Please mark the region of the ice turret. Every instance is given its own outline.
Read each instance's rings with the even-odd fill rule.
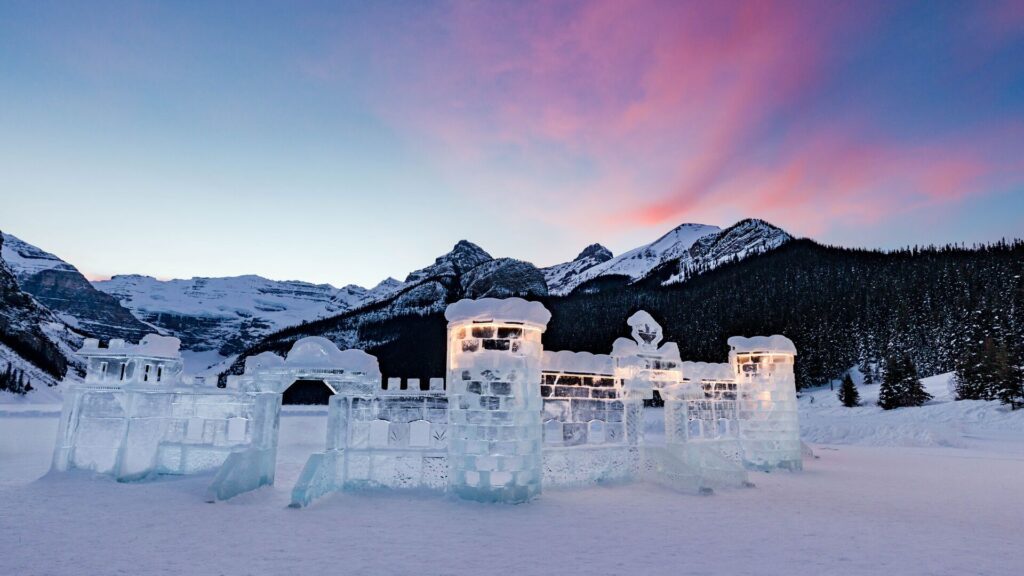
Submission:
[[[461,497],[472,500],[519,503],[540,495],[542,475],[541,415],[542,403],[539,386],[543,351],[541,337],[551,316],[543,305],[517,298],[501,299],[486,298],[478,300],[462,300],[448,307],[445,315],[448,322],[448,354],[447,365],[450,437],[448,447],[449,471],[449,488]]]
[[[739,392],[740,437],[743,449],[745,465],[758,469],[784,468],[802,469],[802,457],[800,443],[794,372],[796,349],[792,341],[782,335],[750,337],[729,337],[730,354],[729,359]]]

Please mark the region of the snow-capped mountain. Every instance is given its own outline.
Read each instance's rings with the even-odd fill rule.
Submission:
[[[675,283],[729,261],[773,248],[792,238],[783,231],[761,220],[745,220],[727,229],[699,224],[683,224],[651,243],[616,256],[599,244],[590,245],[571,261],[539,270],[530,263],[510,258],[494,258],[480,247],[464,239],[427,267],[409,273],[404,282],[389,278],[370,289],[350,284],[342,288],[298,281],[276,281],[256,276],[162,280],[140,275],[124,275],[90,284],[72,264],[8,234],[2,252],[21,288],[56,316],[44,324],[65,335],[57,338],[74,362],[73,344],[68,344],[68,331],[60,321],[88,335],[137,341],[147,332],[157,331],[179,337],[193,369],[204,367],[263,342],[277,331],[301,331],[306,323],[326,324],[325,333],[341,345],[363,347],[384,345],[389,338],[377,325],[391,320],[441,312],[448,303],[460,298],[566,295],[590,280],[612,276],[662,284]]]
[[[509,258],[494,258],[480,247],[463,239],[457,243],[450,252],[436,258],[433,264],[410,273],[403,284],[392,294],[331,317],[304,325],[298,325],[271,335],[246,351],[251,354],[269,350],[283,353],[298,338],[310,335],[325,336],[343,348],[359,348],[387,355],[416,354],[420,352],[389,348],[399,332],[414,325],[422,329],[424,337],[420,344],[424,350],[441,351],[433,357],[443,363],[444,353],[436,345],[443,340],[443,317],[439,325],[436,320],[447,305],[462,298],[503,297],[519,296],[530,299],[548,295],[544,274],[531,263]],[[241,373],[244,358],[239,357],[230,368],[230,373]],[[438,334],[442,337],[436,340],[432,337]]]
[[[708,270],[730,260],[739,259],[777,247],[792,238],[788,233],[762,220],[747,219],[723,230],[716,226],[691,223],[682,224],[651,243],[634,249],[615,257],[600,245],[591,245],[572,261],[543,269],[550,293],[554,295],[566,295],[582,284],[600,277],[623,276],[634,282],[654,276],[659,278],[663,284],[677,283],[694,274]]]
[[[666,261],[649,275],[661,280],[662,285],[674,284],[733,260],[738,260],[776,248],[794,239],[787,232],[767,222],[757,219],[745,219],[718,233],[701,237],[680,257]]]
[[[3,234],[3,247],[0,251],[0,257],[10,268],[22,290],[51,311],[65,324],[84,334],[106,339],[117,338],[135,341],[155,329],[142,323],[112,297],[95,289],[77,268],[58,257],[9,234]]]
[[[587,247],[571,261],[541,269],[550,292],[560,294],[570,291],[567,287],[573,283],[580,274],[612,259],[613,253],[603,246],[595,243]]]
[[[349,285],[339,289],[327,284],[315,284],[298,281],[276,281],[253,275],[221,278],[202,278],[162,280],[140,275],[118,275],[109,280],[94,282],[96,288],[114,297],[140,319],[180,338],[184,348],[193,351],[216,350],[226,356],[238,351],[270,333],[285,327],[339,313],[389,294],[402,284],[390,278],[371,290],[355,285]]]
[[[717,233],[722,229],[716,226],[687,223],[677,227],[651,243],[634,249],[583,270],[548,288],[552,294],[561,295],[567,294],[581,284],[598,277],[615,275],[628,277],[634,281],[643,278],[652,270],[665,262],[682,256],[700,238]]]
[[[40,272],[47,270],[78,271],[75,267],[62,260],[58,257],[24,241],[10,234],[2,233],[3,242],[0,251],[0,256],[6,263],[17,279],[21,282]]]
[[[22,374],[35,389],[55,384],[64,377],[69,367],[81,369],[73,355],[73,351],[81,342],[81,336],[68,329],[51,311],[42,306],[29,294],[21,290],[15,274],[4,260],[0,258],[0,369],[5,371],[8,367]],[[6,235],[0,235],[0,253],[6,252]]]

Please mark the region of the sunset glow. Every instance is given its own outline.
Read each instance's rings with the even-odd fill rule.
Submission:
[[[0,10],[0,228],[49,249],[96,277],[128,272],[177,277],[255,273],[271,277],[368,284],[421,266],[465,237],[494,253],[548,265],[569,259],[590,242],[606,243],[616,253],[653,239],[683,221],[727,225],[746,217],[761,217],[792,232],[826,242],[873,247],[955,241],[990,241],[1024,231],[1024,11],[1020,2],[634,2],[597,0],[559,3],[404,3],[86,4],[58,7],[36,2],[6,3]],[[119,222],[117,238],[90,233],[98,218]],[[289,251],[299,236],[322,247],[297,257]],[[166,233],[154,238],[151,217],[166,222]],[[29,217],[45,209],[54,212],[47,220]]]

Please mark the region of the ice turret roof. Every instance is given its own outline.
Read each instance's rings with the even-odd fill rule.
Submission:
[[[546,326],[551,317],[550,313],[541,303],[514,297],[505,299],[485,298],[475,300],[463,299],[448,306],[445,312],[445,317],[450,323],[472,321],[523,322],[542,326]]]
[[[794,343],[789,339],[781,335],[773,335],[771,336],[756,336],[747,338],[739,336],[730,337],[727,341],[732,351],[742,353],[765,352],[775,352],[795,354],[797,353]]]

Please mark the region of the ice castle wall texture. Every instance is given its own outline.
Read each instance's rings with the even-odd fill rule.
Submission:
[[[122,481],[137,480],[159,474],[190,474],[219,468],[233,454],[244,451],[262,452],[270,463],[261,470],[265,483],[273,483],[279,395],[221,389],[201,385],[182,377],[178,339],[148,334],[137,346],[114,340],[107,348],[100,348],[97,341],[88,339],[79,353],[87,359],[88,372],[84,383],[66,388],[53,468],[56,472],[79,469],[112,476]]]
[[[768,337],[732,337],[727,341],[731,348],[729,357],[739,393],[738,417],[741,421],[740,436],[746,466],[755,469],[768,469],[777,468],[802,469],[802,457],[793,366],[796,352],[793,342],[782,336],[776,335]]]
[[[540,304],[515,298],[503,300],[495,299],[464,300],[448,306],[445,316],[448,321],[447,396],[449,401],[448,488],[460,497],[473,500],[516,503],[528,501],[540,494],[542,477],[541,422],[542,401],[540,387],[543,350],[541,337],[551,314]]]

